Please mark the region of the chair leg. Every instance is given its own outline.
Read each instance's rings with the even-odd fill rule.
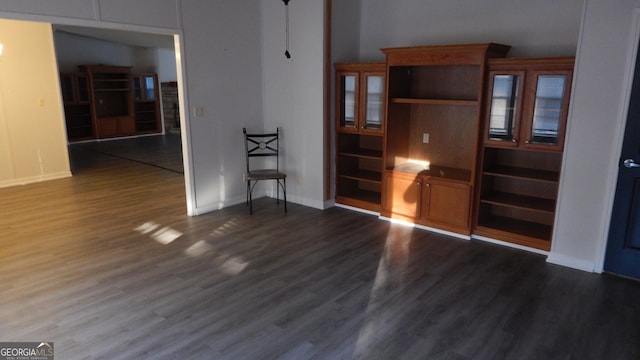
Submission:
[[[277,184],[276,185],[277,194],[276,197],[276,203],[279,204],[279,187],[280,183],[279,180],[276,179]]]
[[[253,212],[252,205],[252,193],[251,180],[248,180],[247,183],[247,205],[249,206],[250,214],[251,216]]]
[[[250,214],[251,216],[253,212],[252,201],[252,191],[250,191],[249,194],[249,202]]]
[[[283,189],[284,207],[285,213],[287,213],[287,208],[286,191],[286,178],[284,178],[283,181]]]

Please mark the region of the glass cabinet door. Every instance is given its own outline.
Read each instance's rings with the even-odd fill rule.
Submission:
[[[145,81],[145,97],[147,101],[155,101],[155,84],[154,77],[152,76],[146,76],[144,77]]]
[[[490,108],[488,118],[487,140],[492,141],[501,142],[507,146],[517,146],[521,102],[522,86],[524,79],[524,72],[503,73],[491,72],[490,77],[491,81],[490,86],[491,91],[490,95],[489,104]]]
[[[138,76],[134,76],[133,79],[134,97],[135,101],[143,101],[143,97],[142,86],[141,78]]]
[[[563,136],[562,132],[567,110],[567,95],[568,74],[536,74],[536,89],[530,126],[528,126],[528,136],[526,144],[550,145],[551,146],[559,145],[559,137]]]
[[[382,130],[383,116],[384,107],[383,109],[384,87],[384,75],[365,74],[364,77],[366,84],[364,118],[363,128],[371,130]]]
[[[77,85],[78,101],[84,103],[90,102],[89,101],[89,93],[88,76],[85,74],[78,74],[77,77]]]
[[[341,74],[338,76],[339,82],[340,98],[338,103],[339,111],[339,127],[357,129],[357,102],[358,80],[358,76],[355,74]]]

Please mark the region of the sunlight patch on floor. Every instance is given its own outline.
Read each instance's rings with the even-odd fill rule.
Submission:
[[[168,245],[169,244],[181,236],[182,236],[182,233],[174,229],[165,226],[154,232],[152,232],[160,227],[159,224],[152,222],[146,222],[133,229],[142,234],[149,234],[151,238],[164,245]]]
[[[387,237],[382,255],[380,259],[374,282],[370,294],[365,316],[354,350],[354,358],[366,358],[368,354],[377,344],[398,331],[397,322],[397,309],[392,306],[394,297],[405,290],[407,272],[410,256],[409,246],[411,241],[412,228],[402,227],[391,228]]]
[[[192,245],[184,251],[186,254],[192,257],[197,257],[202,255],[208,252],[213,250],[213,246],[212,246],[204,240],[200,240]]]

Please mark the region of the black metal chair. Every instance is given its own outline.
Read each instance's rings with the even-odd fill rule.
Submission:
[[[275,133],[247,133],[246,127],[243,130],[245,139],[246,161],[246,166],[247,198],[246,202],[250,209],[250,214],[253,214],[252,199],[252,193],[253,189],[258,182],[262,180],[275,180],[277,184],[276,187],[277,190],[276,201],[279,205],[279,191],[282,187],[285,214],[287,212],[286,191],[286,174],[280,171],[279,164],[279,128],[277,128]],[[275,157],[275,168],[253,168],[251,158],[266,158],[269,157]]]

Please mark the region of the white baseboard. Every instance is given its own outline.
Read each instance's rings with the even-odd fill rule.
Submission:
[[[491,243],[499,245],[513,248],[526,251],[548,256],[549,252],[542,250],[524,246],[507,242],[486,237],[472,234],[472,239]]]
[[[28,184],[59,179],[64,178],[72,177],[72,173],[69,171],[62,171],[64,172],[59,172],[41,175],[23,178],[0,181],[0,188],[22,185],[26,185]]]
[[[376,212],[368,210],[350,206],[342,204],[337,204],[336,202],[335,206],[338,207],[353,211],[362,213],[379,217],[379,212]]]
[[[595,270],[596,268],[595,263],[581,259],[579,259],[569,256],[555,253],[551,252],[547,258],[547,262],[558,265],[572,268],[588,272],[596,272]]]
[[[427,226],[416,224],[409,222],[399,220],[381,216],[377,217],[382,220],[388,221],[393,223],[416,228],[453,237],[465,240],[470,240],[471,238],[470,236],[457,233],[439,229]]]

